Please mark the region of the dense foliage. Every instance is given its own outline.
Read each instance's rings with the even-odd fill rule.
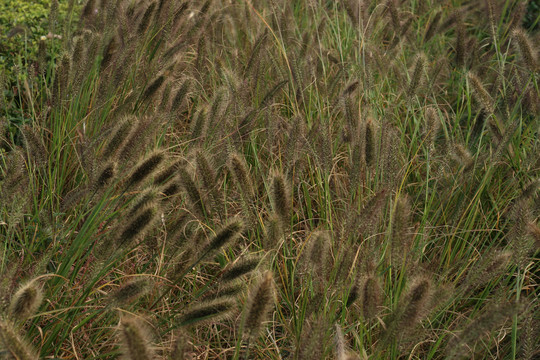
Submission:
[[[23,359],[52,358],[73,359],[127,358],[214,359],[533,359],[538,356],[540,211],[540,61],[533,2],[518,0],[341,0],[182,1],[166,0],[89,0],[80,8],[52,0],[45,22],[34,25],[36,52],[9,51],[5,59],[19,66],[0,83],[0,318],[0,357]],[[27,30],[9,39],[29,38]]]
[[[0,4],[0,77],[4,85],[3,90],[0,94],[2,100],[9,108],[5,109],[10,125],[20,125],[30,121],[29,116],[19,110],[26,107],[22,102],[20,91],[23,87],[28,75],[35,77],[39,60],[43,63],[52,61],[62,44],[62,36],[74,26],[72,19],[73,10],[78,7],[78,1],[73,0],[58,2],[51,2],[51,0],[3,0]],[[55,4],[55,9],[51,9],[51,3]],[[43,75],[48,75],[44,71]]]
[[[540,0],[532,0],[528,2],[527,12],[524,19],[524,27],[533,31],[537,31],[540,26]]]

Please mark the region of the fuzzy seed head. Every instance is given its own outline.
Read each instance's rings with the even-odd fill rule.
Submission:
[[[427,279],[422,279],[413,286],[408,295],[408,301],[399,320],[398,330],[404,331],[409,329],[411,325],[417,323],[425,315],[427,306],[430,302],[431,288],[431,282]]]
[[[274,289],[272,273],[268,270],[264,275],[261,281],[251,289],[248,302],[245,311],[244,326],[244,335],[249,338],[254,339],[258,337],[262,328],[262,324],[271,308],[274,304]]]
[[[179,331],[175,336],[175,338],[171,352],[170,357],[171,360],[184,360],[188,358],[184,355],[186,355],[186,351],[188,347],[188,335],[183,331]]]
[[[245,284],[241,281],[236,281],[225,284],[227,285],[219,288],[219,290],[211,293],[205,299],[229,298],[234,297],[241,293],[241,292],[245,290]]]
[[[17,290],[12,299],[9,308],[9,312],[12,317],[17,320],[23,321],[35,313],[41,304],[43,297],[42,289],[41,288],[37,281],[31,281],[23,285]]]
[[[372,228],[376,226],[383,213],[387,198],[387,191],[383,189],[373,196],[368,202],[362,211],[361,216],[359,227],[359,232],[370,232]]]
[[[352,287],[348,295],[346,303],[346,307],[348,308],[354,304],[359,297],[360,293],[360,288],[357,280],[355,283]]]
[[[228,282],[233,281],[251,272],[256,269],[260,262],[260,258],[256,257],[249,257],[246,259],[244,259],[234,264],[227,269],[222,276],[221,279],[224,282]]]
[[[375,163],[376,157],[376,144],[375,135],[376,131],[374,121],[369,117],[366,122],[365,135],[365,153],[364,153],[366,164],[367,166],[371,166]]]
[[[106,187],[110,184],[114,177],[116,173],[116,163],[112,162],[110,162],[102,169],[94,184],[94,188],[96,191],[102,189]]]
[[[501,275],[513,256],[512,251],[502,251],[495,249],[483,255],[483,256],[469,271],[464,283],[461,286],[466,289],[471,290],[483,286],[492,279],[496,278]]]
[[[239,236],[243,229],[243,224],[239,219],[235,219],[218,231],[215,236],[211,240],[207,248],[207,252],[219,250],[221,248],[226,244],[232,242]]]
[[[146,189],[138,195],[133,204],[129,212],[130,216],[134,215],[140,210],[144,208],[154,206],[158,191],[154,188],[151,187]]]
[[[206,207],[204,205],[203,199],[199,188],[193,180],[191,175],[184,167],[179,170],[180,181],[193,207],[193,209],[199,217],[204,217]]]
[[[169,182],[163,187],[162,192],[166,199],[180,192],[181,190],[181,186],[179,182],[175,180],[173,180]]]
[[[440,20],[442,13],[442,11],[438,10],[432,20],[430,22],[425,34],[424,38],[424,42],[426,42],[430,40],[436,33],[439,27]]]
[[[194,118],[192,121],[193,125],[192,126],[192,130],[191,135],[192,139],[201,140],[205,138],[207,133],[208,127],[208,117],[205,109],[203,108],[196,113]]]
[[[280,242],[283,237],[283,225],[278,216],[274,214],[272,214],[266,223],[265,230],[265,237],[264,246],[266,250],[270,250],[278,246]]]
[[[453,150],[455,157],[460,164],[465,168],[469,167],[473,162],[474,160],[469,150],[464,147],[463,145],[459,144],[455,144]]]
[[[422,84],[424,76],[425,69],[426,63],[426,59],[423,54],[419,54],[416,58],[413,72],[410,83],[409,82],[408,93],[410,95],[415,94],[417,90]]]
[[[386,6],[388,11],[393,28],[395,33],[399,33],[401,27],[399,17],[399,11],[396,4],[396,0],[387,0]]]
[[[130,281],[123,285],[119,288],[114,291],[110,294],[110,298],[112,302],[117,305],[125,305],[137,299],[146,293],[149,289],[149,283],[147,279],[135,279],[137,280]]]
[[[456,64],[461,67],[465,65],[465,60],[466,54],[465,56],[466,46],[465,44],[466,40],[466,29],[462,19],[461,13],[456,15],[457,19],[456,24],[456,43],[455,47],[456,57]]]
[[[154,13],[155,7],[156,7],[156,3],[154,0],[147,8],[142,17],[140,23],[139,21],[138,30],[139,35],[143,35],[147,30],[150,24],[150,21]]]
[[[152,123],[150,117],[142,118],[137,118],[133,117],[133,130],[129,134],[126,140],[122,144],[118,154],[118,159],[124,162],[133,163],[138,158],[138,152],[144,150],[148,140],[151,136],[148,136],[149,129],[152,129]]]
[[[307,246],[306,251],[305,266],[308,272],[312,274],[314,279],[322,285],[325,281],[329,269],[329,256],[331,249],[331,241],[329,232],[325,231],[318,231],[313,234]]]
[[[131,131],[133,127],[133,117],[128,117],[121,121],[121,122],[115,130],[113,134],[107,144],[103,153],[102,158],[104,159],[108,159],[112,158],[127,138]]]
[[[312,317],[312,322],[306,320],[303,326],[299,346],[296,351],[296,358],[304,360],[305,359],[322,359],[324,358],[323,354],[325,349],[325,334],[329,326],[329,324],[320,316],[316,318]]]
[[[174,112],[178,110],[181,106],[184,101],[184,100],[190,89],[191,84],[190,80],[185,80],[182,84],[181,86],[176,92],[172,101],[171,107],[171,111]]]
[[[335,324],[336,333],[335,336],[336,356],[337,360],[346,360],[347,358],[345,340],[341,326],[338,325],[340,324]]]
[[[518,312],[520,307],[519,304],[511,303],[505,303],[501,304],[498,304],[489,309],[472,321],[464,329],[458,336],[451,339],[448,344],[447,349],[447,358],[452,359],[460,359],[464,357],[470,357],[467,348],[488,333],[495,330],[498,326],[502,325],[505,321]]]
[[[121,321],[119,329],[122,341],[124,355],[126,359],[133,360],[146,360],[155,359],[150,348],[150,344],[147,333],[143,327],[141,321],[133,317],[124,317]]]
[[[176,173],[178,170],[179,166],[179,162],[176,162],[172,164],[165,168],[157,174],[154,180],[154,184],[157,185],[162,185],[169,181]]]
[[[215,185],[216,179],[216,174],[214,170],[214,166],[211,163],[207,156],[204,152],[200,150],[196,152],[196,158],[197,170],[199,174],[202,181],[204,187],[206,191],[211,191]]]
[[[143,235],[145,231],[149,228],[155,218],[157,212],[154,207],[148,207],[141,210],[134,215],[134,217],[122,231],[120,236],[117,241],[119,245],[128,245],[135,239]]]
[[[96,0],[88,0],[83,8],[81,15],[82,20],[83,19],[87,19],[91,17],[94,12],[94,9],[96,4]]]
[[[232,154],[229,160],[229,166],[230,170],[233,175],[239,189],[249,198],[253,195],[253,189],[250,178],[248,170],[244,159],[238,154]]]
[[[516,44],[517,49],[521,55],[523,61],[529,70],[529,71],[534,72],[538,71],[539,67],[539,64],[535,49],[533,47],[530,40],[524,31],[520,28],[516,28],[512,33],[512,37]]]
[[[165,77],[164,75],[161,75],[154,79],[145,91],[143,95],[143,99],[146,100],[150,99],[161,87],[164,83]]]
[[[101,69],[106,69],[111,63],[114,58],[115,52],[117,45],[116,41],[116,37],[112,36],[108,41],[107,44],[103,50],[103,55],[100,66],[101,66]]]
[[[59,97],[60,96],[64,96],[68,86],[72,63],[71,62],[71,57],[68,53],[64,53],[60,60],[59,65],[57,65],[56,75],[57,77],[54,81],[53,85],[53,89],[55,96]]]
[[[277,173],[273,176],[272,183],[272,203],[274,210],[280,217],[284,224],[288,223],[290,219],[291,206],[290,201],[290,192],[287,184],[284,177],[282,173]]]
[[[21,130],[24,140],[24,145],[30,156],[30,159],[35,162],[37,166],[42,166],[46,163],[48,156],[47,151],[41,140],[41,137],[35,128],[25,125]]]
[[[437,134],[440,128],[441,123],[435,107],[430,106],[426,109],[425,113],[426,129],[426,137],[427,135],[426,143],[426,147],[431,151],[434,144]]]
[[[4,349],[15,359],[20,360],[35,360],[39,359],[39,358],[35,351],[15,330],[15,326],[7,322],[0,318],[0,344],[2,344]]]
[[[540,248],[540,227],[535,224],[531,222],[527,225],[530,236],[534,239],[536,248]]]
[[[190,309],[180,317],[178,322],[179,326],[188,326],[197,323],[199,324],[211,321],[218,321],[229,316],[235,308],[235,302],[229,299],[217,299],[209,302],[204,302]]]
[[[129,178],[129,184],[133,186],[140,183],[156,170],[165,158],[164,154],[161,152],[156,152],[138,164],[133,172]]]
[[[494,112],[494,102],[492,98],[484,87],[481,81],[475,73],[469,72],[467,76],[469,83],[473,89],[473,93],[480,104],[484,110],[491,114]]]
[[[363,284],[362,295],[362,313],[363,317],[367,320],[373,319],[377,315],[382,302],[382,290],[377,277],[372,275],[366,278]]]

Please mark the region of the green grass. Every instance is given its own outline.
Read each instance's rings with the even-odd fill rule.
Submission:
[[[3,82],[1,114],[0,261],[0,356],[22,358],[12,334],[26,340],[19,345],[46,358],[158,358],[255,359],[413,359],[470,358],[534,359],[538,352],[538,261],[540,202],[538,48],[530,11],[523,19],[518,10],[522,1],[276,1],[188,2],[142,1],[90,2],[67,16],[62,39],[46,47],[45,63],[30,53],[19,59],[22,70],[15,83]],[[16,317],[14,303],[35,308],[31,297],[16,295],[20,285],[35,279],[44,299],[28,320]],[[224,280],[229,268],[253,256],[261,261],[232,280]]]

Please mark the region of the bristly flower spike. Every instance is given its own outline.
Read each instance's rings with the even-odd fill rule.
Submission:
[[[117,240],[118,245],[122,246],[130,244],[134,239],[142,235],[149,227],[152,223],[156,216],[157,212],[155,207],[147,207],[137,212],[134,217],[123,230]]]
[[[125,317],[121,320],[120,327],[120,332],[122,339],[123,351],[127,358],[131,360],[146,360],[155,359],[149,345],[150,343],[148,339],[149,338],[144,329],[140,321],[133,317]]]
[[[156,170],[163,160],[164,160],[165,156],[162,152],[155,152],[146,159],[139,163],[129,178],[128,184],[131,186],[136,185],[140,183]]]
[[[290,192],[288,186],[282,173],[277,173],[273,175],[272,184],[272,203],[274,210],[280,217],[284,225],[288,223],[290,219],[291,206],[290,201]]]
[[[235,219],[218,231],[215,236],[211,239],[209,244],[208,244],[206,252],[210,252],[218,250],[224,246],[224,245],[233,241],[239,236],[243,229],[243,225],[240,219]]]
[[[43,297],[42,290],[36,279],[21,286],[14,295],[9,306],[9,313],[14,319],[22,321],[27,319],[27,318],[35,313],[41,304]]]
[[[2,344],[7,353],[11,354],[14,359],[21,360],[35,360],[40,359],[36,353],[28,343],[25,342],[15,330],[15,326],[11,324],[6,322],[0,318],[0,344]],[[5,357],[9,359],[9,356]]]
[[[260,282],[250,290],[248,303],[246,307],[243,323],[244,324],[243,329],[244,336],[251,339],[257,338],[262,328],[262,324],[274,303],[274,289],[272,273],[267,271]]]
[[[475,73],[469,72],[467,75],[467,77],[475,95],[476,95],[477,99],[481,105],[488,113],[492,114],[494,111],[494,102],[492,98],[484,87],[481,81]]]
[[[538,57],[536,56],[536,52],[528,37],[524,31],[520,28],[516,28],[512,33],[512,39],[518,44],[516,46],[520,53],[527,68],[532,72],[538,71],[539,69]]]

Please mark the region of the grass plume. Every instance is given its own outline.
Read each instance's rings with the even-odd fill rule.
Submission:
[[[262,328],[262,324],[271,308],[273,307],[274,301],[274,290],[273,277],[271,272],[267,271],[262,278],[249,292],[249,299],[245,309],[245,313],[243,323],[244,335],[252,339],[258,337]]]
[[[151,351],[149,337],[140,320],[134,317],[124,316],[120,322],[119,331],[121,337],[123,353],[126,359],[135,360],[149,360],[154,358],[153,352]]]
[[[129,186],[135,186],[139,184],[144,181],[147,177],[159,169],[160,164],[164,161],[165,157],[162,152],[155,152],[139,163],[129,177],[128,182]]]
[[[291,209],[290,198],[291,198],[289,189],[284,177],[282,173],[276,173],[272,178],[272,197],[271,195],[273,209],[279,216],[284,225],[289,222]]]
[[[243,230],[243,222],[239,219],[234,219],[220,229],[210,241],[207,246],[205,252],[209,252],[216,251],[223,247],[225,244],[233,242],[240,234]]]
[[[527,34],[520,28],[516,28],[512,33],[512,37],[513,41],[517,44],[516,47],[519,52],[520,53],[524,63],[529,71],[534,72],[538,71],[539,67],[537,52],[533,46]]]
[[[33,315],[41,305],[43,298],[43,293],[41,287],[38,282],[38,280],[33,280],[21,286],[15,293],[12,298],[9,308],[9,313],[11,317],[20,321],[24,321],[28,317]]]
[[[178,326],[185,326],[206,323],[210,321],[218,321],[227,317],[235,310],[235,303],[229,299],[217,299],[209,302],[204,302],[187,310],[178,320]]]
[[[6,350],[5,351],[11,355],[14,359],[21,360],[36,360],[39,358],[37,354],[33,348],[23,339],[20,336],[16,331],[14,325],[11,324],[0,318],[0,342]]]

